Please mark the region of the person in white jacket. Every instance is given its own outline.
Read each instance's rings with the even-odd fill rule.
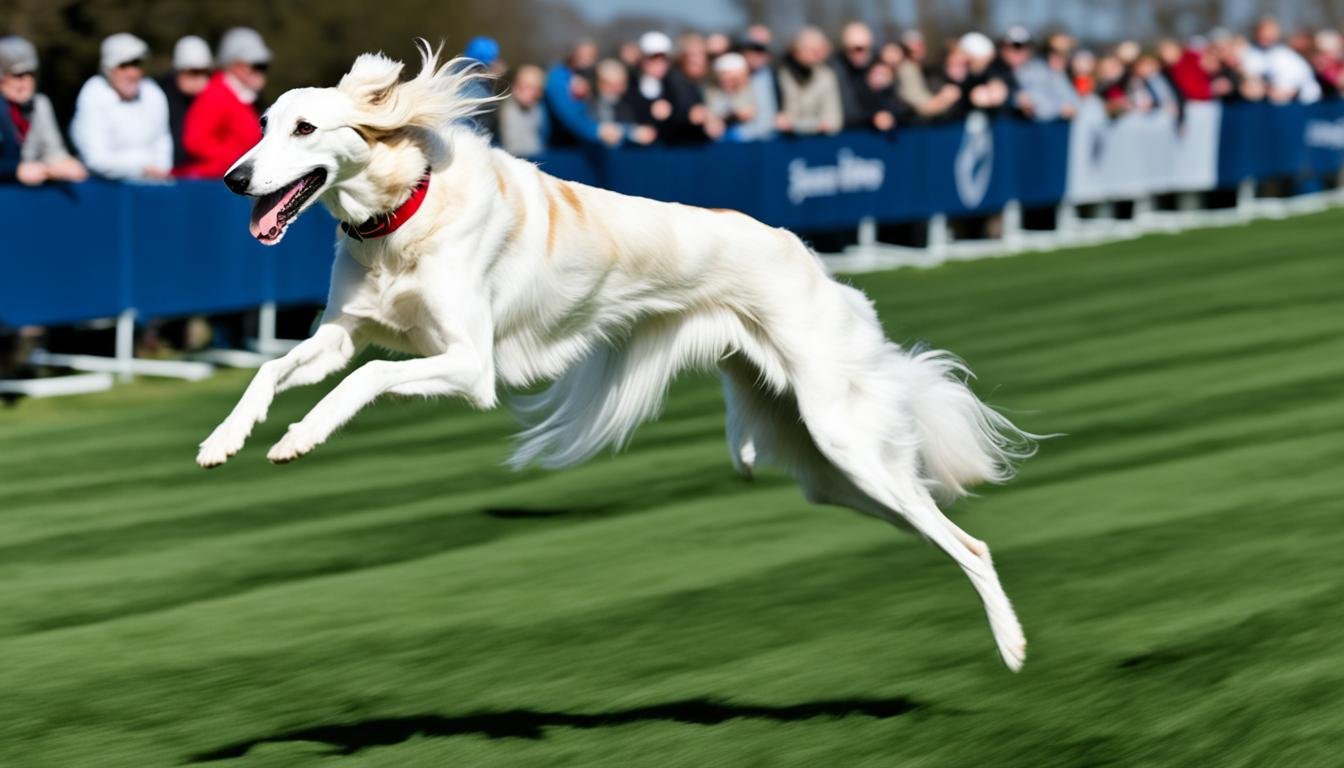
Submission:
[[[1300,55],[1281,41],[1281,29],[1276,19],[1267,16],[1260,19],[1255,26],[1253,45],[1248,48],[1243,56],[1242,67],[1247,74],[1263,81],[1267,86],[1269,100],[1275,103],[1285,103],[1295,101],[1302,103],[1313,103],[1321,99],[1321,87],[1310,64]]]
[[[86,81],[77,97],[75,114],[70,129],[71,137],[88,169],[95,175],[112,179],[167,179],[171,173],[173,150],[167,100],[159,86],[144,76],[144,58],[149,49],[145,42],[128,33],[117,33],[104,40],[101,47],[101,73]]]

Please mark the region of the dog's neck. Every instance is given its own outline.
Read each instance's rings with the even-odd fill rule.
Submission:
[[[399,145],[375,143],[371,150],[371,159],[362,172],[337,184],[323,196],[322,201],[337,219],[355,227],[376,216],[388,214],[406,201],[423,175],[430,160],[420,148],[410,143]]]

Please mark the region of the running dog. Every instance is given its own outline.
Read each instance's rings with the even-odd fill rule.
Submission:
[[[278,244],[295,218],[319,200],[340,222],[328,304],[315,333],[281,358],[264,363],[228,418],[199,446],[198,464],[213,468],[237,453],[278,392],[326,379],[369,343],[417,356],[413,360],[368,362],[349,374],[267,453],[272,463],[290,462],[310,452],[380,395],[461,396],[482,410],[497,406],[499,382],[516,389],[551,380],[545,392],[511,402],[525,426],[512,465],[570,466],[628,440],[637,425],[657,415],[671,379],[683,368],[718,369],[726,396],[730,461],[745,476],[767,462],[791,473],[811,502],[844,506],[918,531],[960,565],[980,595],[1003,663],[1017,671],[1025,657],[1025,638],[984,544],[944,517],[934,499],[956,497],[978,482],[1003,482],[1034,448],[1033,439],[971,393],[968,370],[947,352],[906,350],[886,339],[874,309],[862,292],[834,281],[800,238],[740,213],[653,201],[560,180],[490,145],[463,122],[493,100],[469,95],[482,76],[461,59],[447,62],[421,40],[422,69],[403,81],[403,64],[376,53],[361,55],[335,88],[301,88],[284,93],[264,116],[264,138],[226,174],[230,190],[255,198],[250,231],[260,243]]]

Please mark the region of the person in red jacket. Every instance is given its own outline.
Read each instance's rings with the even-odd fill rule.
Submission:
[[[1211,79],[1203,64],[1203,52],[1204,44],[1202,40],[1195,41],[1187,48],[1172,40],[1164,40],[1158,44],[1158,54],[1163,64],[1165,75],[1185,101],[1210,101],[1213,97]]]
[[[255,103],[260,92],[265,87],[271,54],[259,33],[250,28],[238,27],[230,30],[221,38],[217,62],[220,67],[186,113],[182,142],[190,160],[175,170],[175,175],[190,178],[222,178],[235,161],[263,138]]]

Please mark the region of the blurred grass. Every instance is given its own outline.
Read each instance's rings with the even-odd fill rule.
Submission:
[[[19,766],[298,765],[696,766],[1334,766],[1344,733],[1344,564],[1340,501],[1344,496],[1344,262],[1338,250],[1344,215],[1333,214],[1072,251],[855,278],[877,301],[892,338],[949,347],[971,362],[982,393],[1032,431],[1069,433],[1047,444],[1014,484],[957,505],[952,515],[990,544],[1032,642],[1023,674],[1002,670],[973,592],[956,567],[921,541],[843,510],[809,507],[786,480],[770,473],[751,485],[733,477],[725,453],[717,383],[701,376],[677,384],[663,419],[640,430],[630,452],[563,473],[506,472],[511,417],[443,402],[380,402],[310,457],[283,468],[266,464],[264,450],[322,394],[323,387],[283,395],[242,455],[210,474],[194,468],[194,446],[230,409],[248,375],[234,371],[197,384],[145,381],[98,396],[21,403],[0,417],[0,766]]]

